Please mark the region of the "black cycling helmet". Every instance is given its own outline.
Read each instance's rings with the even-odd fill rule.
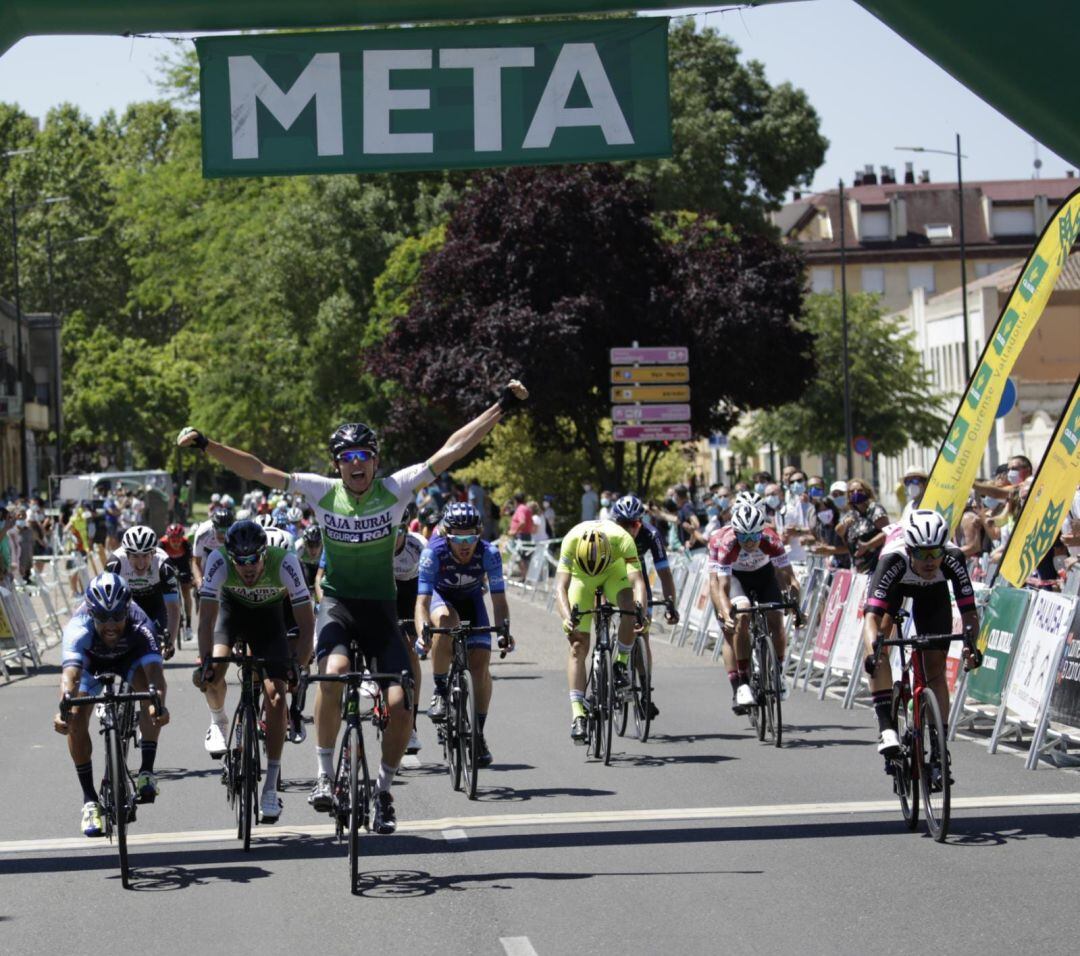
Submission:
[[[466,502],[453,502],[447,506],[442,518],[442,526],[449,531],[479,531],[482,521],[480,514],[474,506]]]
[[[406,506],[399,525],[406,528],[418,515],[418,508],[414,501],[410,501]]]
[[[313,524],[304,529],[302,536],[303,540],[306,544],[313,545],[321,543],[322,537],[320,526]]]
[[[377,435],[370,427],[362,423],[347,423],[340,426],[331,434],[328,445],[331,458],[336,459],[341,452],[351,448],[368,448],[377,454],[379,449]]]
[[[419,510],[419,518],[421,525],[428,527],[432,527],[439,523],[441,514],[440,509],[433,505],[427,505]]]
[[[236,519],[235,512],[230,508],[218,508],[212,515],[210,519],[214,528],[219,531],[226,531],[233,525]]]
[[[267,536],[265,530],[253,521],[246,519],[235,523],[230,527],[226,535],[225,548],[231,558],[241,558],[265,552],[267,545]]]

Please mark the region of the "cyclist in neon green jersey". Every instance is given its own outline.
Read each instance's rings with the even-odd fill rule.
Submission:
[[[251,454],[211,441],[195,428],[184,428],[177,440],[179,445],[197,447],[243,478],[274,488],[303,493],[322,528],[326,567],[322,584],[324,595],[318,611],[316,659],[321,673],[340,674],[349,670],[348,646],[354,636],[368,661],[385,674],[410,670],[404,635],[397,624],[396,591],[393,564],[397,525],[417,485],[426,484],[476,447],[508,410],[529,396],[521,382],[511,381],[502,391],[498,401],[451,436],[427,462],[407,467],[385,478],[377,478],[378,438],[370,428],[358,423],[342,425],[331,435],[329,451],[338,475],[334,479],[311,473],[287,473],[264,464]],[[382,760],[376,784],[375,831],[392,834],[397,824],[390,788],[410,737],[413,713],[405,708],[402,687],[392,683],[386,690],[391,720],[382,738]],[[315,705],[318,775],[309,801],[317,811],[332,810],[333,752],[340,724],[341,684],[319,684]]]

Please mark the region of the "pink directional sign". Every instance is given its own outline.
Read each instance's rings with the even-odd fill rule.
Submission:
[[[683,364],[689,362],[689,351],[687,347],[617,347],[610,349],[610,362],[615,365],[636,363],[645,364]]]
[[[612,419],[616,422],[684,422],[689,420],[691,416],[690,406],[686,404],[656,404],[652,405],[620,405],[612,407]]]
[[[619,441],[689,441],[692,437],[691,427],[689,423],[676,423],[674,424],[622,424],[614,426],[614,440]]]

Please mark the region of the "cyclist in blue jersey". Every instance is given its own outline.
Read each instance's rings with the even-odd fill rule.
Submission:
[[[430,540],[421,556],[415,621],[418,632],[430,623],[436,627],[452,627],[464,620],[477,627],[489,627],[490,622],[484,600],[485,581],[490,592],[495,620],[500,625],[510,619],[502,572],[502,560],[497,545],[481,540],[482,516],[472,504],[455,501],[446,508],[441,524],[442,534]],[[468,639],[469,665],[476,687],[477,731],[477,764],[481,767],[491,765],[492,757],[484,737],[492,690],[490,671],[491,634],[474,635]],[[429,712],[433,721],[440,722],[446,719],[448,683],[452,645],[448,634],[435,635],[431,652],[435,689]]]
[[[153,803],[159,792],[154,771],[160,727],[169,722],[169,715],[164,706],[166,687],[161,651],[153,623],[132,599],[131,589],[120,575],[106,571],[93,578],[86,590],[85,597],[63,630],[61,696],[96,696],[102,689],[96,675],[114,672],[141,693],[153,684],[163,704],[160,712],[144,704],[140,716],[142,761],[135,788],[139,802]],[[104,834],[102,812],[94,782],[89,724],[93,707],[74,708],[65,720],[58,712],[54,717],[54,730],[68,737],[68,747],[83,793],[82,828],[85,836],[96,837]]]
[[[634,538],[643,573],[646,569],[646,556],[651,555],[654,568],[660,580],[664,599],[671,603],[665,613],[665,621],[672,626],[679,622],[679,615],[676,608],[677,596],[674,582],[662,536],[656,529],[644,522],[645,506],[635,495],[629,494],[617,500],[612,509],[611,518]],[[649,633],[646,629],[643,634],[649,656],[650,672],[652,663],[651,645],[649,641]],[[650,700],[651,716],[654,720],[659,713],[654,696]],[[629,655],[621,651],[616,656],[616,660],[626,664]]]

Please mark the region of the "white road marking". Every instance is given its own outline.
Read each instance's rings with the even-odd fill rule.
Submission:
[[[453,828],[442,831],[443,838],[448,842],[468,842],[468,836],[465,830],[460,828]]]
[[[890,814],[898,812],[898,801],[891,799],[872,801],[655,809],[508,814],[457,817],[399,822],[397,832],[439,832],[457,829],[548,827],[691,821],[718,821],[738,819]],[[1013,808],[1080,807],[1080,794],[1070,793],[1031,794],[952,797],[953,810],[995,810]],[[204,843],[230,843],[235,841],[235,828],[228,829],[128,834],[128,847]],[[94,849],[113,849],[107,841],[82,838],[62,838],[0,842],[0,855]],[[256,828],[252,835],[252,842],[273,842],[282,838],[333,836],[335,829],[330,823],[308,826],[273,826]]]
[[[506,937],[499,940],[505,952],[506,956],[539,956],[527,937]]]

